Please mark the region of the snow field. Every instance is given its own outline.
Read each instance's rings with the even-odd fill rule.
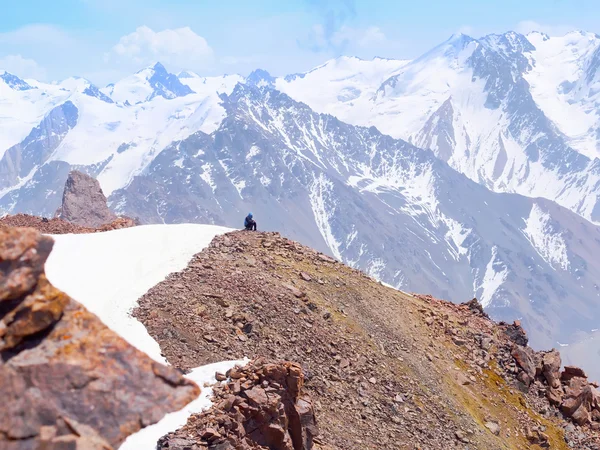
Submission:
[[[171,273],[184,269],[193,256],[207,246],[215,236],[232,230],[223,227],[192,224],[176,224],[172,225],[146,225],[101,233],[53,236],[55,244],[46,264],[46,275],[54,285],[81,303],[100,318],[107,326],[120,335],[132,345],[147,354],[156,361],[166,364],[166,360],[162,357],[158,343],[150,336],[144,326],[130,315],[140,297]]]
[[[207,246],[215,236],[232,230],[217,226],[193,224],[177,224],[173,225],[146,225],[101,233],[53,236],[55,245],[46,264],[46,276],[56,287],[64,291],[98,316],[107,326],[120,335],[132,345],[160,363],[167,364],[156,341],[151,337],[143,325],[130,315],[139,298],[169,274],[184,269],[193,256]],[[158,423],[143,429],[127,438],[120,450],[153,450],[160,437],[183,426],[191,414],[198,413],[211,406],[212,388],[202,386],[215,384],[215,372],[225,372],[237,364],[244,365],[248,359],[225,361],[198,367],[187,376],[201,387],[201,395],[179,411],[168,414]]]

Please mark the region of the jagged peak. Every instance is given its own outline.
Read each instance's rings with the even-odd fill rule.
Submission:
[[[151,77],[152,75],[156,73],[163,74],[167,74],[169,73],[165,66],[160,62],[158,60],[157,62],[151,65],[145,67],[134,73],[137,75],[143,75],[147,78]]]
[[[167,71],[164,65],[161,63],[157,61],[152,68],[153,70],[161,72],[167,72]]]
[[[187,71],[182,71],[177,74],[177,75],[179,79],[184,79],[199,78],[201,77],[197,74],[193,72],[189,71],[185,70]]]
[[[247,83],[258,86],[274,86],[276,79],[268,71],[259,68],[253,71],[246,79]]]
[[[135,102],[151,100],[156,97],[162,97],[166,99],[172,99],[195,93],[190,87],[181,82],[178,76],[168,71],[164,65],[160,61],[154,64],[138,71],[133,77],[129,77],[122,81],[128,80],[125,82],[135,84],[147,82],[153,92],[146,98]],[[113,88],[117,87],[121,82],[114,84]]]
[[[488,34],[479,40],[487,47],[493,50],[509,50],[523,53],[534,51],[535,47],[525,35],[513,31],[509,31],[501,34]]]
[[[0,77],[5,83],[9,87],[14,90],[22,91],[34,89],[36,88],[32,86],[25,81],[17,76],[10,73],[6,71],[0,71]]]

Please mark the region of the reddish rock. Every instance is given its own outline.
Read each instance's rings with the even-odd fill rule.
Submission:
[[[567,382],[573,378],[578,377],[587,379],[587,376],[583,369],[573,366],[565,366],[564,370],[561,375],[561,379],[563,382]]]
[[[305,281],[310,282],[312,279],[312,277],[305,272],[300,272],[300,277]]]
[[[523,370],[527,377],[524,382],[529,385],[534,378],[536,374],[536,366],[534,362],[534,358],[533,351],[528,347],[515,346],[512,351],[511,354],[517,363]]]
[[[0,449],[5,450],[30,449],[109,449],[119,446],[128,435],[161,419],[165,413],[179,409],[199,395],[199,388],[174,369],[160,365],[130,345],[79,304],[52,286],[43,275],[43,265],[52,248],[53,240],[34,230],[12,228],[0,230],[0,397],[4,404],[0,411]]]
[[[32,228],[46,234],[82,234],[98,232],[130,227],[139,225],[139,221],[126,217],[118,217],[113,221],[96,228],[81,226],[56,217],[51,219],[23,214],[17,214],[15,215],[10,215],[0,218],[0,229],[7,228],[23,227]]]
[[[561,407],[561,410],[565,416],[570,417],[576,424],[583,425],[591,422],[592,418],[591,413],[597,406],[600,399],[600,395],[597,390],[588,384],[579,389],[567,390],[567,397],[564,401]]]
[[[118,217],[108,208],[106,199],[97,180],[79,171],[71,171],[66,182],[61,205],[55,215],[56,217],[81,226],[96,228],[108,223],[112,222]]]
[[[185,450],[190,441],[200,445],[196,448],[206,448],[218,450],[250,450],[267,448],[273,450],[309,450],[313,448],[313,439],[318,433],[311,399],[303,391],[304,376],[300,367],[292,363],[268,364],[259,359],[242,368],[235,368],[230,372],[248,380],[240,386],[239,381],[232,381],[215,387],[214,405],[211,409],[191,418],[185,427],[162,438],[157,448],[173,450]]]
[[[287,289],[297,298],[302,298],[306,296],[306,294],[305,293],[294,286],[290,284],[285,284],[284,282],[283,286]]]
[[[551,388],[555,389],[559,388],[561,384],[560,379],[560,369],[562,364],[560,354],[557,350],[553,349],[552,351],[544,353],[542,357],[542,372],[548,384]]]
[[[546,391],[546,396],[552,406],[560,406],[562,403],[564,393],[562,389],[562,387],[556,388],[558,389],[551,388]]]
[[[579,376],[574,376],[565,384],[565,398],[561,406],[561,410],[565,416],[569,417],[575,422],[581,425],[592,421],[592,413],[600,407],[600,394],[592,385],[587,382],[587,379]],[[569,369],[569,373],[582,373],[578,370],[573,370]]]
[[[118,229],[127,228],[140,225],[140,221],[138,219],[134,219],[127,217],[118,217],[111,222],[105,224],[96,229],[95,231],[109,231]]]

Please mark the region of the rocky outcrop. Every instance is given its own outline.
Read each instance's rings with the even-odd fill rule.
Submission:
[[[96,228],[108,223],[112,222],[118,217],[107,207],[107,201],[97,180],[88,175],[78,171],[71,171],[67,179],[63,195],[62,204],[57,211],[55,216],[75,224],[87,227]]]
[[[236,367],[224,374],[217,374],[217,379],[228,380],[215,387],[214,405],[210,410],[191,418],[186,427],[159,440],[158,449],[181,450],[189,450],[206,448],[218,450],[248,450],[259,449],[282,450],[309,450],[313,448],[313,439],[318,433],[311,398],[303,391],[304,377],[301,367],[293,363],[267,363],[261,358],[242,368]]]
[[[566,366],[561,373],[561,360],[559,352],[554,349],[548,352],[535,352],[528,347],[515,345],[510,353],[519,367],[517,379],[522,382],[528,387],[537,380],[538,391],[545,394],[551,405],[559,408],[565,417],[580,425],[590,424],[595,429],[600,429],[600,392],[596,389],[598,385],[589,382],[585,373],[580,367]]]
[[[116,449],[128,435],[161,419],[165,413],[179,409],[199,395],[199,388],[174,369],[160,365],[130,345],[79,304],[51,285],[44,275],[44,264],[53,246],[53,240],[32,229],[0,228],[0,400],[0,446],[1,450],[56,449]]]

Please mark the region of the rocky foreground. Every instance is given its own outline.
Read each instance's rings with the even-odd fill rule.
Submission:
[[[157,450],[176,449],[199,450],[207,448],[222,450],[252,450],[256,449],[291,450],[309,450],[313,448],[313,440],[319,434],[313,409],[312,400],[303,389],[304,377],[301,366],[291,363],[268,363],[261,358],[242,368],[237,367],[224,374],[217,374],[217,379],[225,382],[215,388],[214,406],[191,420],[181,429],[162,438],[158,443]]]
[[[106,327],[97,317],[49,283],[44,274],[44,264],[53,246],[53,240],[32,229],[0,229],[0,399],[0,450],[55,450],[64,449],[109,450],[118,447],[128,435],[161,419],[166,413],[180,409],[199,395],[199,387],[183,377],[179,371],[155,362]]]
[[[362,273],[274,233],[237,232],[216,238],[209,248],[197,255],[183,272],[173,274],[142,297],[135,313],[159,344],[170,363],[184,370],[217,360],[228,359],[241,355],[299,362],[306,377],[304,386],[318,419],[320,434],[311,435],[313,448],[346,449],[509,449],[554,448],[600,449],[598,386],[589,382],[580,368],[567,367],[562,372],[559,352],[535,352],[527,346],[527,336],[519,324],[497,324],[490,320],[475,299],[460,306],[426,296],[406,294],[383,286]],[[217,410],[190,418],[186,427],[164,438],[160,444],[163,449],[239,448],[247,426],[235,425],[256,396],[228,380],[216,389]],[[263,386],[261,377],[246,386],[252,393],[258,380],[268,398],[269,380]],[[241,391],[234,399],[229,395],[239,387]],[[283,446],[247,447],[288,449]],[[280,416],[273,415],[274,424],[280,423]]]

